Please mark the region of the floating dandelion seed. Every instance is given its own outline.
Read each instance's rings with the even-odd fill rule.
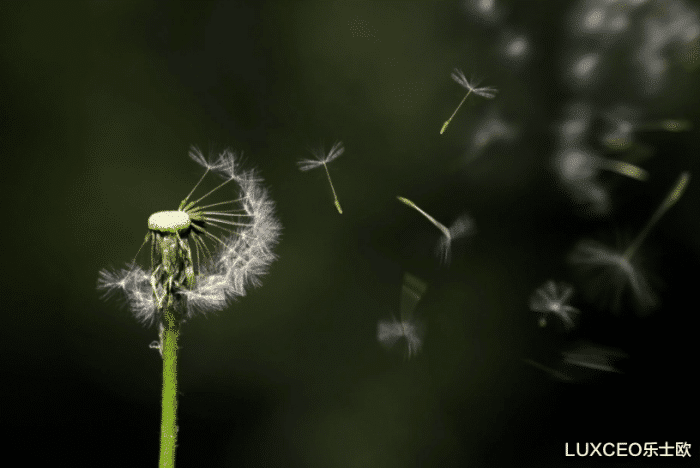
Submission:
[[[476,230],[473,219],[468,215],[464,214],[456,219],[450,226],[448,229],[450,235],[441,237],[437,246],[437,254],[443,264],[449,264],[451,257],[451,248],[453,241],[454,241],[463,237],[474,234]]]
[[[469,216],[465,214],[456,219],[454,223],[448,228],[428,214],[410,200],[399,196],[396,198],[403,203],[415,209],[425,217],[442,232],[443,236],[440,240],[437,246],[438,255],[443,263],[448,264],[451,257],[451,246],[453,241],[475,232],[475,225],[473,219]]]
[[[603,114],[607,127],[604,132],[601,139],[603,144],[608,148],[612,150],[619,151],[628,149],[634,144],[634,133],[639,132],[668,131],[676,133],[690,130],[693,127],[690,121],[682,119],[665,119],[644,121],[640,121],[638,114],[634,109],[624,105],[618,105]]]
[[[574,292],[573,287],[563,282],[556,283],[550,279],[534,292],[530,299],[530,310],[542,313],[539,323],[543,328],[547,323],[546,314],[552,314],[559,317],[567,330],[572,329],[575,325],[571,316],[580,312],[579,310],[569,305],[568,302]]]
[[[603,346],[583,341],[581,341],[562,353],[564,363],[575,366],[603,372],[608,372],[621,373],[621,371],[615,367],[618,361],[628,357],[626,353],[620,349]]]
[[[455,68],[451,76],[456,82],[468,90],[467,93],[448,120],[443,125],[441,129],[440,134],[444,133],[447,127],[461,106],[466,100],[468,96],[472,93],[488,99],[494,98],[498,90],[492,87],[477,87],[479,83],[472,84],[468,81],[462,71]]]
[[[587,273],[593,271],[596,275],[590,286],[595,293],[600,295],[613,294],[611,307],[614,312],[618,312],[623,291],[628,284],[641,312],[648,312],[656,306],[657,300],[645,277],[633,262],[634,256],[654,225],[658,222],[665,212],[679,200],[689,183],[690,173],[684,171],[679,178],[675,185],[631,244],[621,253],[595,241],[585,240],[579,242],[570,256],[569,261]]]
[[[339,141],[334,144],[329,153],[325,154],[322,147],[310,150],[316,159],[304,159],[297,162],[298,166],[301,171],[307,171],[318,167],[323,166],[325,170],[333,193],[335,206],[340,214],[342,214],[342,209],[338,200],[327,166],[327,164],[342,155],[344,151],[343,143]]]
[[[407,359],[420,351],[425,329],[422,323],[413,318],[413,314],[417,304],[427,289],[427,285],[420,279],[408,273],[404,274],[404,280],[401,293],[401,321],[392,316],[391,321],[383,320],[378,321],[377,334],[377,339],[384,347],[391,348],[400,340],[405,338],[407,349]]]
[[[642,168],[623,161],[608,159],[597,155],[590,151],[574,147],[558,153],[556,159],[557,170],[562,180],[566,182],[577,183],[590,180],[596,176],[600,170],[610,171],[627,177],[641,181],[646,181],[648,178],[648,172]]]
[[[550,375],[553,379],[563,382],[577,382],[594,380],[606,374],[615,373],[619,374],[623,373],[617,367],[618,363],[629,357],[625,352],[619,349],[599,345],[585,341],[580,341],[561,353],[561,358],[555,363],[553,368],[530,359],[523,359],[524,362]]]
[[[406,318],[412,317],[418,303],[427,290],[427,284],[420,279],[406,272],[404,275],[400,299],[400,307],[401,317]]]
[[[389,348],[394,346],[395,343],[402,338],[406,340],[407,350],[407,357],[409,358],[419,352],[422,345],[422,339],[423,331],[422,324],[416,321],[408,320],[403,320],[399,321],[392,317],[391,321],[386,321],[382,320],[378,322],[377,338],[381,344]]]
[[[558,152],[553,158],[554,168],[563,187],[577,203],[588,206],[595,214],[605,214],[609,208],[609,195],[598,179],[598,175],[601,170],[613,172],[640,181],[645,181],[648,177],[647,171],[637,166],[621,161],[604,158],[582,147],[570,147]]]

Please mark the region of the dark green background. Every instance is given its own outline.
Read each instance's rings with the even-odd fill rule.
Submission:
[[[597,221],[581,216],[552,178],[553,125],[567,102],[581,96],[563,86],[560,77],[567,33],[562,1],[512,2],[495,26],[472,21],[458,2],[341,2],[5,2],[0,6],[3,214],[2,293],[2,422],[8,434],[4,458],[79,466],[156,466],[158,452],[161,362],[149,345],[157,331],[142,327],[115,301],[101,301],[95,287],[99,269],[129,261],[141,244],[150,213],[175,207],[202,173],[186,156],[192,143],[207,151],[231,146],[264,176],[284,228],[277,259],[261,286],[221,313],[192,320],[184,328],[180,366],[179,466],[386,467],[459,466],[592,466],[600,460],[564,459],[564,442],[607,441],[691,442],[694,459],[671,459],[676,467],[697,459],[697,328],[699,153],[697,132],[643,135],[656,154],[645,166],[653,176],[647,184],[615,180],[613,216]],[[688,192],[656,228],[645,247],[658,277],[663,306],[648,320],[627,313],[616,319],[578,297],[574,303],[584,311],[584,325],[569,338],[539,327],[527,304],[530,293],[549,278],[574,281],[564,257],[579,238],[602,232],[635,234],[682,170],[694,172]],[[521,358],[555,356],[561,345],[580,337],[624,349],[632,356],[624,375],[583,384],[560,384],[522,363]],[[640,99],[623,69],[612,68],[609,86],[587,97],[604,106],[617,99],[646,107],[651,115],[686,118],[699,126],[698,72],[675,67],[668,89],[653,99]],[[406,270],[426,280],[429,289],[416,311],[428,326],[423,352],[411,361],[385,351],[375,340],[377,321],[397,312],[402,276]],[[467,210],[477,222],[478,235],[458,245],[450,268],[440,267],[432,252],[439,231],[397,200],[405,195],[444,223]],[[467,165],[465,151],[471,130],[493,105],[521,127],[519,137]],[[345,214],[336,213],[323,172],[300,173],[294,162],[308,156],[307,146],[343,140],[346,153],[329,167]],[[438,130],[464,94],[449,77],[454,66],[484,77],[501,91],[495,100],[469,99],[443,136]],[[517,25],[530,35],[535,55],[523,68],[508,67],[495,54],[501,31]],[[639,458],[615,460],[623,464],[651,462]]]

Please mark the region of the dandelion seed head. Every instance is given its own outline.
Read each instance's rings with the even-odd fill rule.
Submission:
[[[192,147],[189,154],[193,160],[205,169],[203,176],[176,210],[156,212],[149,219],[149,232],[145,243],[150,241],[152,266],[149,272],[134,263],[126,269],[116,271],[102,270],[99,275],[98,289],[108,292],[119,290],[123,293],[136,317],[148,324],[158,321],[163,299],[169,294],[184,298],[186,319],[198,312],[204,313],[221,310],[237,297],[245,295],[247,288],[260,285],[260,277],[266,273],[269,266],[276,257],[273,249],[279,238],[281,227],[275,215],[274,206],[255,171],[242,171],[238,165],[240,156],[227,149],[214,158],[205,158],[196,147]],[[189,199],[210,171],[225,181],[194,201]],[[224,187],[228,189],[238,186],[238,199],[203,205],[203,200]]]

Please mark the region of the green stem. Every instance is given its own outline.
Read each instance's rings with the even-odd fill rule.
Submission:
[[[168,301],[168,305],[164,309],[163,318],[164,328],[161,334],[161,340],[163,364],[162,411],[160,457],[159,468],[175,468],[175,454],[177,435],[176,415],[177,411],[177,368],[179,324],[173,301]]]

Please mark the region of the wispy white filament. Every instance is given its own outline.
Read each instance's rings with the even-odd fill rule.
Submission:
[[[187,318],[198,312],[222,311],[233,299],[245,295],[247,287],[260,285],[260,279],[276,256],[272,250],[279,238],[281,226],[275,215],[274,206],[255,171],[242,171],[238,166],[238,155],[227,149],[214,159],[207,160],[197,148],[190,150],[190,157],[206,169],[201,181],[207,173],[213,172],[224,179],[223,183],[204,195],[186,205],[190,207],[190,218],[200,216],[203,222],[199,235],[183,233],[176,234],[185,242],[192,241],[190,248],[206,255],[196,270],[194,286],[190,288],[179,286],[174,293],[185,297]],[[108,295],[118,290],[124,293],[130,308],[139,320],[148,324],[157,322],[158,314],[151,277],[152,273],[133,263],[126,268],[117,270],[103,270],[99,273],[98,288]],[[198,202],[229,182],[235,182],[239,187],[236,210],[226,210],[220,207],[208,212],[207,207],[223,204],[219,203],[197,207]],[[195,190],[193,189],[183,203],[184,205]],[[216,235],[209,231],[216,227]],[[209,239],[210,247],[202,239]],[[165,292],[158,290],[159,295]]]

